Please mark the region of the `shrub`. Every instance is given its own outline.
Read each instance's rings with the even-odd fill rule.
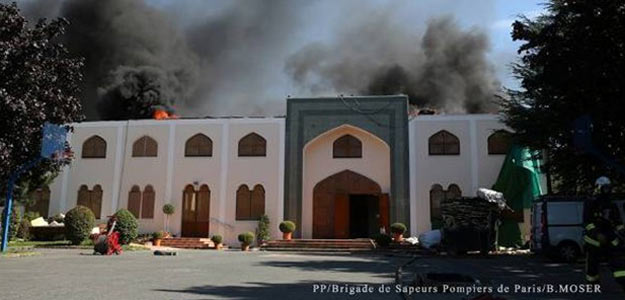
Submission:
[[[255,237],[253,232],[246,232],[238,235],[238,239],[242,244],[247,245],[251,245],[253,242]]]
[[[373,238],[377,245],[381,247],[388,247],[390,244],[392,240],[392,239],[389,235],[385,234],[377,234],[373,236]]]
[[[220,244],[222,243],[223,239],[224,238],[220,235],[213,235],[211,239],[214,243],[215,245]]]
[[[172,204],[168,203],[164,205],[163,206],[162,210],[164,214],[169,215],[170,215],[174,214],[175,210],[175,208]]]
[[[256,235],[259,242],[260,243],[270,240],[270,236],[269,227],[270,223],[269,218],[268,216],[263,214],[259,219],[258,224],[257,230],[257,234]]]
[[[115,214],[116,219],[117,217],[117,222],[114,230],[120,233],[120,244],[128,244],[133,241],[138,237],[138,223],[136,219],[132,213],[126,209],[119,209]]]
[[[156,240],[157,239],[163,239],[163,238],[165,234],[163,231],[157,231],[152,234],[152,238]]]
[[[399,223],[399,222],[397,223],[393,223],[390,227],[391,232],[397,234],[401,234],[405,233],[407,229],[405,225],[403,223]]]
[[[66,238],[74,245],[80,245],[83,241],[89,237],[91,231],[95,225],[95,217],[92,211],[88,208],[84,206],[79,205],[67,212],[65,219],[65,224]]]
[[[290,233],[295,231],[296,227],[295,223],[291,221],[286,220],[286,221],[281,222],[279,226],[279,230],[284,233]]]
[[[17,237],[22,239],[25,240],[30,240],[30,230],[31,224],[29,220],[23,217],[19,224],[19,226],[17,232]]]

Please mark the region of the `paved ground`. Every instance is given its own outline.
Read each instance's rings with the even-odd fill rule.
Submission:
[[[58,250],[40,250],[42,255],[30,257],[0,258],[0,299],[228,299],[401,299],[403,295],[396,293],[394,282],[396,268],[411,262],[403,268],[403,281],[409,283],[416,275],[426,272],[453,272],[476,275],[482,285],[496,287],[503,284],[514,288],[515,282],[530,287],[534,284],[582,283],[581,264],[576,266],[553,264],[536,257],[450,258],[432,257],[421,257],[414,259],[405,257],[371,256],[312,255],[257,252],[221,251],[179,251],[179,256],[167,257],[154,256],[149,251],[127,252],[118,257],[91,256],[87,250]],[[624,294],[607,289],[601,294],[582,295],[578,294],[568,294],[512,293],[505,295],[505,299],[625,299]],[[330,284],[326,288],[337,289],[356,288],[366,283],[373,289],[372,293],[363,293],[349,297],[348,292],[319,294],[313,291],[316,284]],[[461,293],[451,294],[412,294],[410,299],[462,299],[467,297]],[[380,294],[380,286],[391,289]]]

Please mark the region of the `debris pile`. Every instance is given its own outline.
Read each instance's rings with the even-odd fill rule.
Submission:
[[[496,202],[492,202],[481,198],[477,198],[461,197],[463,198],[451,199],[441,202],[441,212],[443,220],[443,227],[446,228],[469,227],[479,229],[485,229],[490,227],[492,218],[493,217],[499,214],[499,207]]]

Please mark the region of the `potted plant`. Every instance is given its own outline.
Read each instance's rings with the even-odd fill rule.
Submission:
[[[223,241],[223,237],[220,235],[213,235],[211,238],[215,246],[215,249],[219,250],[223,248],[222,241]]]
[[[162,240],[165,234],[163,231],[157,231],[152,234],[153,241],[153,245],[155,246],[160,247],[161,243]]]
[[[174,214],[175,210],[175,208],[172,204],[168,203],[163,205],[162,210],[166,217],[165,220],[165,232],[169,233],[169,216]]]
[[[296,227],[295,223],[291,221],[287,220],[280,223],[279,226],[280,231],[283,233],[283,239],[286,240],[291,240],[292,236],[292,233],[295,231]]]
[[[398,223],[400,222],[396,223],[393,223],[390,227],[391,232],[393,236],[393,240],[396,242],[402,242],[403,240],[403,235],[406,231],[407,230],[406,226],[402,223]]]
[[[240,243],[241,241],[241,250],[244,251],[249,251],[249,247],[253,242],[255,237],[253,232],[246,232],[238,235],[238,239]]]

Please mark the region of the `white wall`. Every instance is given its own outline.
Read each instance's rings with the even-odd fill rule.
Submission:
[[[138,185],[143,190],[148,183],[155,189],[155,211],[153,219],[139,219],[141,233],[147,233],[164,229],[162,206],[166,203],[175,204],[175,214],[170,217],[169,226],[172,233],[179,235],[181,228],[182,191],[187,184],[207,184],[211,192],[210,205],[210,234],[223,234],[226,243],[237,244],[236,236],[243,231],[255,231],[257,221],[235,221],[236,199],[236,189],[243,183],[251,187],[261,183],[265,189],[265,211],[271,222],[272,235],[278,238],[277,224],[282,221],[283,201],[283,175],[281,171],[284,165],[284,118],[243,118],[238,119],[149,120],[118,122],[89,122],[73,124],[75,132],[69,137],[76,159],[51,184],[51,213],[65,212],[75,206],[80,185],[85,184],[91,189],[95,184],[100,184],[103,190],[102,213],[102,222],[119,208],[127,208],[128,194],[133,185]],[[267,157],[237,157],[238,140],[253,131],[267,139]],[[213,142],[213,157],[184,157],[185,140],[198,133],[206,134]],[[83,141],[96,134],[104,138],[107,143],[106,159],[81,159]],[[148,135],[158,142],[158,157],[132,157],[132,144],[143,135]]]
[[[489,155],[487,151],[487,137],[496,130],[505,129],[504,125],[498,121],[498,115],[475,114],[473,115],[427,115],[417,116],[409,122],[410,147],[412,160],[410,168],[411,210],[411,234],[415,235],[431,229],[429,192],[433,184],[440,184],[446,190],[450,184],[457,184],[464,195],[470,196],[474,195],[479,187],[491,187],[495,182],[504,159],[506,155]],[[442,130],[445,130],[457,136],[460,141],[460,155],[428,155],[428,140],[430,136]]]
[[[303,152],[304,161],[303,166],[302,223],[302,238],[312,238],[313,202],[313,190],[316,184],[328,177],[344,170],[349,170],[358,173],[371,179],[379,184],[383,193],[388,193],[390,189],[390,148],[386,143],[371,133],[350,125],[343,125],[326,132],[307,143],[304,147]],[[359,139],[362,143],[362,158],[347,158],[333,159],[333,142],[344,134],[349,134]]]

